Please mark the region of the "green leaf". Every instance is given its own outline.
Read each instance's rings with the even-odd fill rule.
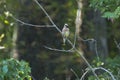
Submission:
[[[31,70],[27,62],[23,61],[21,61],[11,58],[12,59],[7,59],[0,62],[1,63],[0,66],[1,64],[0,69],[0,80],[4,80],[4,78],[7,78],[7,80],[25,80],[23,79],[27,78],[27,75],[28,77],[30,73],[31,71]]]
[[[8,66],[6,65],[4,65],[2,69],[4,74],[6,74],[8,71]]]
[[[117,18],[117,14],[116,16],[113,12],[105,12],[102,17],[109,18]]]

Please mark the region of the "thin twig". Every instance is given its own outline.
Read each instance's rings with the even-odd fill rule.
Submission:
[[[62,52],[74,52],[74,50],[73,49],[65,50],[57,49],[45,46],[44,47],[50,50]]]
[[[92,67],[86,59],[86,58],[80,53],[81,52],[76,49],[74,50],[78,53],[79,53],[79,54],[88,66],[96,78],[98,80],[99,80],[98,76],[97,75]]]
[[[18,19],[12,15],[11,17],[16,21],[24,25],[32,26],[37,27],[56,27],[53,25],[37,25],[24,22],[22,20]]]
[[[94,39],[93,38],[89,39],[82,39],[80,36],[79,39],[85,42],[91,41],[96,43],[94,44],[95,46],[95,53],[99,62],[100,59],[99,58],[97,47],[97,41]]]
[[[71,70],[75,76],[76,76],[77,80],[79,80],[79,78],[76,72],[72,69]]]
[[[7,8],[8,7],[5,7],[6,11],[6,14],[4,15],[9,16],[12,18],[16,21],[24,25],[36,27],[56,27],[53,25],[39,25],[27,23],[17,18],[11,14]]]
[[[56,25],[51,18],[46,11],[42,6],[37,0],[34,0],[35,2],[42,10],[48,18],[50,21],[61,34],[62,32],[61,31]]]
[[[80,80],[83,80],[85,76],[89,71],[88,69],[87,71],[83,73],[82,78],[81,76]]]
[[[112,73],[106,69],[102,67],[96,67],[98,68],[93,68],[94,71],[98,70],[102,70],[106,72],[111,76],[112,80],[116,80]],[[83,79],[85,76],[90,70],[89,68],[82,76],[80,80],[84,80]]]
[[[120,43],[118,43],[114,38],[114,41],[118,49],[120,50]]]
[[[95,40],[94,39],[95,43],[95,51],[98,61],[100,60],[99,57],[97,47],[97,41]]]
[[[106,72],[111,76],[112,80],[116,80],[112,73],[106,69],[102,67],[98,67],[97,69],[96,67],[96,70],[100,69],[105,71]]]

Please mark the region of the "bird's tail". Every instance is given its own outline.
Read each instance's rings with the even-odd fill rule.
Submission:
[[[63,45],[65,45],[66,39],[67,38],[63,38]]]

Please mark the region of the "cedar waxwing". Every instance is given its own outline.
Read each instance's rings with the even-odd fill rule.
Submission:
[[[64,26],[62,30],[63,42],[64,45],[66,41],[66,40],[68,37],[70,33],[68,26],[68,24],[64,24]]]

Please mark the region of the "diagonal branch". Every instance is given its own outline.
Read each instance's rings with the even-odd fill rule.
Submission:
[[[50,50],[62,52],[74,52],[73,48],[69,49],[70,50],[65,50],[57,49],[45,46],[44,47]]]
[[[42,6],[37,0],[34,0],[35,2],[42,10],[48,18],[50,21],[61,34],[61,31],[56,25],[51,18],[46,11]]]
[[[32,26],[37,27],[56,27],[53,25],[37,25],[24,22],[22,20],[18,19],[12,15],[11,17],[16,21],[23,24],[24,25]]]
[[[27,23],[17,18],[11,14],[7,8],[8,7],[5,7],[7,11],[5,12],[4,13],[6,17],[10,17],[14,19],[16,21],[24,25],[36,27],[56,27],[53,25],[39,25]]]
[[[120,50],[120,43],[118,43],[115,39],[114,41],[118,49]]]
[[[102,67],[96,67],[98,68],[93,68],[94,71],[98,70],[102,70],[106,72],[111,76],[112,80],[116,80],[114,76],[113,76],[111,72],[106,69]],[[84,80],[83,79],[90,70],[89,68],[82,76],[80,80]]]

